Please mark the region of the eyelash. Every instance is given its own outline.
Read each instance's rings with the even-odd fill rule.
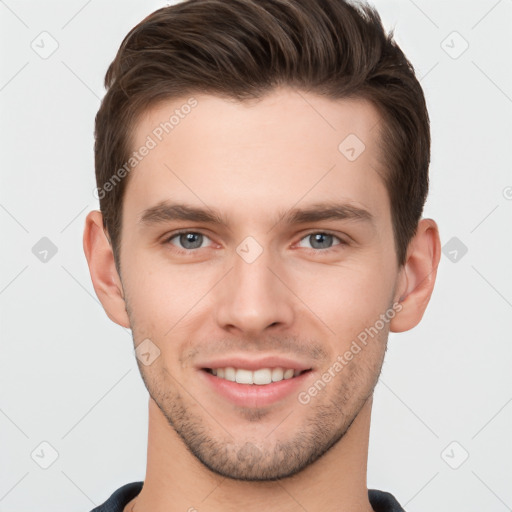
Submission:
[[[306,234],[299,240],[299,242],[312,235],[319,234],[327,235],[331,236],[339,241],[339,243],[332,246],[331,248],[323,249],[305,248],[316,253],[329,253],[336,250],[341,246],[348,246],[349,243],[335,234],[329,231],[322,230],[320,231],[313,231]],[[208,236],[200,231],[186,230],[180,230],[172,233],[164,239],[163,245],[169,245],[171,240],[182,234],[199,234],[207,238],[210,238]],[[180,254],[190,255],[202,248],[186,250],[188,249],[181,249],[173,245],[173,250]]]

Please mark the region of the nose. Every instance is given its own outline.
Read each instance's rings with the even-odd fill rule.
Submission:
[[[256,337],[269,329],[285,329],[293,324],[294,318],[294,293],[290,290],[284,266],[276,261],[269,252],[264,250],[260,256],[253,262],[247,262],[235,252],[233,262],[233,268],[218,285],[216,317],[219,327],[231,333],[248,337]]]

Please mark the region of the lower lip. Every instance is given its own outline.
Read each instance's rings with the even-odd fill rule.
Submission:
[[[264,385],[258,385],[242,384],[217,377],[205,370],[200,370],[200,373],[213,388],[216,392],[229,400],[236,405],[243,407],[251,407],[256,408],[270,405],[283,399],[293,393],[302,385],[312,372],[312,370],[303,373],[295,377]]]

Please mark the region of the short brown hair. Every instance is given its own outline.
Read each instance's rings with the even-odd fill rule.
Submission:
[[[188,0],[156,10],[127,34],[105,76],[106,92],[95,120],[95,167],[98,190],[103,190],[100,201],[104,225],[110,239],[117,267],[120,272],[119,253],[123,196],[129,176],[110,187],[107,194],[103,187],[130,158],[131,137],[139,116],[148,108],[163,100],[181,97],[193,93],[205,93],[232,98],[242,101],[262,97],[278,86],[290,86],[335,100],[349,97],[369,100],[376,106],[383,120],[381,136],[386,172],[384,179],[389,196],[398,264],[404,265],[408,245],[416,230],[428,192],[428,170],[430,159],[430,137],[429,118],[423,93],[412,66],[393,39],[393,31],[386,35],[379,14],[366,3],[356,5],[344,0]]]

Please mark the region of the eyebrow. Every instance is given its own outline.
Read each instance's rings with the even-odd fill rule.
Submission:
[[[282,211],[278,215],[274,225],[280,222],[291,225],[328,220],[342,220],[367,222],[374,225],[374,216],[366,209],[348,203],[324,202],[311,205],[304,208],[294,208]],[[228,227],[229,223],[218,211],[207,207],[203,208],[181,203],[172,203],[168,201],[163,201],[143,211],[139,223],[146,225],[153,225],[177,220],[195,222],[200,222]]]

